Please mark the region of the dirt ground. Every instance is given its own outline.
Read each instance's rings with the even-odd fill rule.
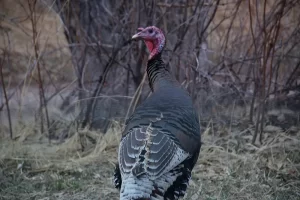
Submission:
[[[118,199],[118,192],[114,187],[112,181],[113,170],[117,157],[120,127],[115,126],[105,135],[89,131],[76,132],[71,138],[63,142],[51,141],[50,145],[46,137],[23,130],[16,140],[2,139],[0,146],[0,200],[12,199],[45,200],[82,200],[86,199],[93,200],[111,200]],[[187,195],[184,199],[197,200],[275,200],[300,200],[300,134],[299,130],[292,132],[281,132],[275,128],[271,133],[264,133],[263,145],[251,145],[251,126],[244,130],[229,130],[215,131],[208,129],[203,135],[203,145],[197,165],[194,169]],[[93,144],[89,138],[93,138],[97,141]],[[84,151],[81,150],[84,143]]]

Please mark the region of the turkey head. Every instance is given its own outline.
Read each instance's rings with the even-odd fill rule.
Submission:
[[[150,53],[149,57],[149,61],[157,55],[160,54],[165,46],[166,42],[165,37],[162,31],[158,28],[154,26],[148,26],[150,27],[142,28],[138,28],[138,30],[139,32],[132,36],[132,39],[139,40],[143,40],[145,43]]]

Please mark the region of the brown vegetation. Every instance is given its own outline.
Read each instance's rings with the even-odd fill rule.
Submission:
[[[176,77],[189,91],[200,113],[204,142],[186,199],[283,199],[299,199],[300,193],[300,85],[299,1],[295,0],[273,0],[253,1],[235,0],[139,1],[105,1],[91,0],[87,1],[51,0],[1,0],[0,5],[0,153],[0,199],[118,199],[118,192],[113,188],[111,180],[122,124],[138,104],[150,94],[144,67],[147,60],[147,51],[142,43],[131,43],[129,39],[138,27],[153,24],[163,29],[168,39],[164,59]]]

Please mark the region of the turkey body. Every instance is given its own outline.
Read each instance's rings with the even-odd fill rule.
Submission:
[[[198,116],[193,106],[192,100],[186,90],[182,88],[171,76],[161,60],[160,55],[156,58],[148,62],[147,70],[151,88],[154,93],[148,98],[138,107],[127,121],[122,136],[119,149],[118,164],[116,167],[114,178],[115,186],[120,189],[120,200],[169,200],[177,199],[184,196],[191,176],[191,172],[198,158],[201,145],[200,128]]]

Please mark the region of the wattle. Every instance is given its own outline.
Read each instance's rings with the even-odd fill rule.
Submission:
[[[153,41],[149,40],[145,40],[145,43],[150,53],[151,52],[152,52],[154,48],[154,46]]]

